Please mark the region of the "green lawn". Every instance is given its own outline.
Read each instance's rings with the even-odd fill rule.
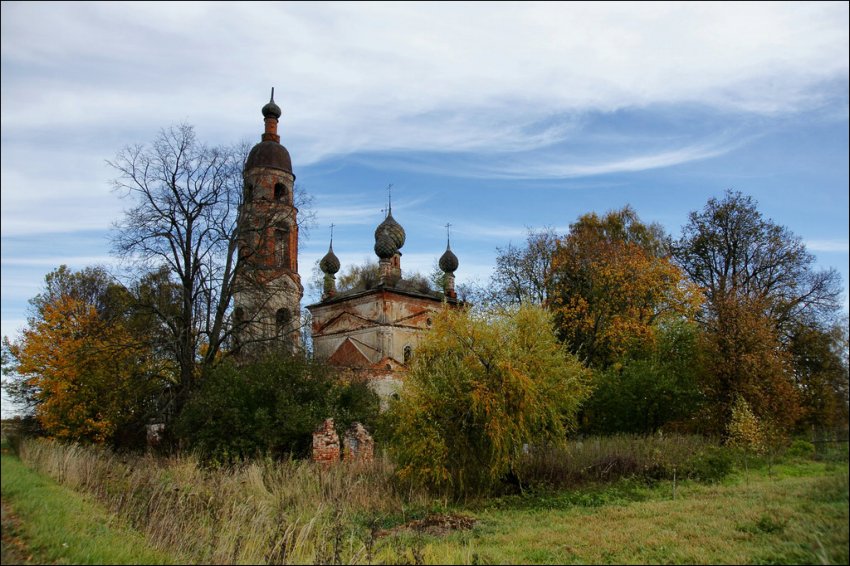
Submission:
[[[2,453],[2,498],[4,511],[13,515],[4,517],[3,563],[25,562],[37,564],[166,564],[175,562],[173,558],[149,548],[140,534],[123,526],[103,508],[80,495],[25,467],[17,457]]]
[[[444,539],[420,540],[426,561],[511,564],[568,563],[646,564],[661,563],[690,564],[848,564],[848,465],[830,466],[813,462],[781,467],[772,478],[764,471],[750,472],[748,481],[740,474],[719,485],[687,484],[678,488],[676,500],[672,500],[672,485],[668,482],[650,489],[624,483],[604,489],[503,499],[473,512],[479,523],[471,532],[456,533]]]

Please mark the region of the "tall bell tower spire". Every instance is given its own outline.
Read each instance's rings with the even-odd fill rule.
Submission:
[[[297,210],[293,199],[294,179],[289,151],[279,142],[278,125],[282,112],[274,100],[274,87],[269,102],[262,107],[264,130],[260,142],[253,147],[246,160],[243,172],[243,203],[240,216],[239,257],[239,276],[234,294],[234,329],[240,345],[248,349],[271,348],[298,349],[300,341],[300,301],[303,296],[303,289],[298,272],[298,235]]]

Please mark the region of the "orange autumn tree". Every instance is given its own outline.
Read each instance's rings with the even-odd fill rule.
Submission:
[[[682,271],[670,259],[663,230],[657,224],[647,225],[641,223],[634,210],[628,206],[600,217],[594,213],[584,215],[572,225],[566,237],[558,241],[553,257],[549,285],[548,307],[553,311],[560,339],[591,367],[604,369],[628,355],[646,353],[654,349],[658,325],[665,317],[691,318],[700,305],[701,295],[698,288],[688,282]]]
[[[712,432],[722,434],[731,416],[736,398],[741,395],[760,420],[773,423],[787,432],[805,417],[812,426],[830,426],[830,422],[841,422],[841,412],[830,414],[821,410],[829,397],[842,390],[841,363],[836,364],[830,347],[811,347],[805,343],[807,334],[824,332],[840,309],[841,279],[835,269],[817,270],[815,256],[808,251],[802,239],[761,213],[752,197],[730,190],[721,198],[711,198],[701,210],[691,212],[680,239],[672,245],[677,261],[693,280],[705,290],[706,301],[700,317],[705,336],[707,356],[705,391],[712,408],[705,421],[713,427]],[[821,367],[830,369],[832,385],[822,388],[817,384]]]
[[[152,390],[152,381],[148,378],[151,369],[145,361],[144,346],[129,333],[124,320],[119,317],[107,319],[93,303],[82,298],[79,293],[61,292],[55,295],[45,294],[37,305],[37,316],[30,319],[30,325],[19,340],[10,345],[10,351],[17,362],[15,370],[32,393],[36,417],[47,434],[62,440],[102,443],[112,441],[121,428],[142,419],[146,402]]]

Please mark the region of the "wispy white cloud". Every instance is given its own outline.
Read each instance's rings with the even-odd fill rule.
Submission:
[[[12,257],[4,256],[0,262],[3,266],[12,267],[18,266],[55,268],[63,264],[67,265],[73,268],[80,268],[95,265],[110,265],[117,264],[118,261],[115,256],[104,256],[65,256],[43,257]]]
[[[840,252],[847,253],[850,249],[850,243],[846,240],[806,240],[805,243],[807,250],[814,252]]]
[[[401,150],[518,151],[541,147],[567,138],[575,126],[574,117],[589,111],[607,112],[656,104],[699,104],[734,111],[771,114],[818,107],[841,93],[848,66],[848,14],[841,3],[667,4],[500,4],[498,8],[478,3],[329,4],[205,3],[190,7],[183,4],[79,4],[3,3],[3,41],[4,73],[2,118],[5,131],[30,131],[98,124],[104,130],[117,121],[162,124],[185,118],[211,129],[237,126],[242,131],[256,119],[257,94],[275,83],[284,114],[282,131],[303,164],[350,152]],[[40,71],[35,80],[13,80]],[[554,113],[563,119],[548,123]]]

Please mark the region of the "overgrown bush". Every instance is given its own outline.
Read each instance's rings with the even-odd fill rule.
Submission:
[[[786,451],[785,456],[792,459],[812,459],[815,455],[815,447],[813,443],[800,439],[798,439],[793,441]]]
[[[17,416],[12,419],[4,420],[2,424],[2,436],[3,440],[8,446],[12,453],[19,456],[22,443],[25,439],[39,437],[44,435],[44,431],[33,414],[25,416]]]
[[[661,429],[693,432],[699,428],[694,416],[699,412],[703,396],[699,389],[698,331],[694,324],[677,321],[653,326],[656,337],[651,351],[625,357],[617,363],[603,370],[594,371],[592,395],[582,407],[583,417],[582,432],[593,434],[627,433],[652,434]]]
[[[323,365],[299,356],[276,355],[244,365],[225,363],[213,370],[189,401],[176,422],[176,434],[186,447],[196,450],[205,461],[226,464],[252,457],[269,456],[273,458],[308,456],[311,445],[313,431],[325,418],[334,417],[338,430],[344,430],[355,420],[370,428],[377,416],[379,408],[378,398],[364,382],[342,383]]]
[[[732,470],[734,466],[734,460],[733,455],[730,450],[722,446],[707,446],[686,463],[684,469],[685,475],[690,478],[705,482],[716,482],[727,476]]]

